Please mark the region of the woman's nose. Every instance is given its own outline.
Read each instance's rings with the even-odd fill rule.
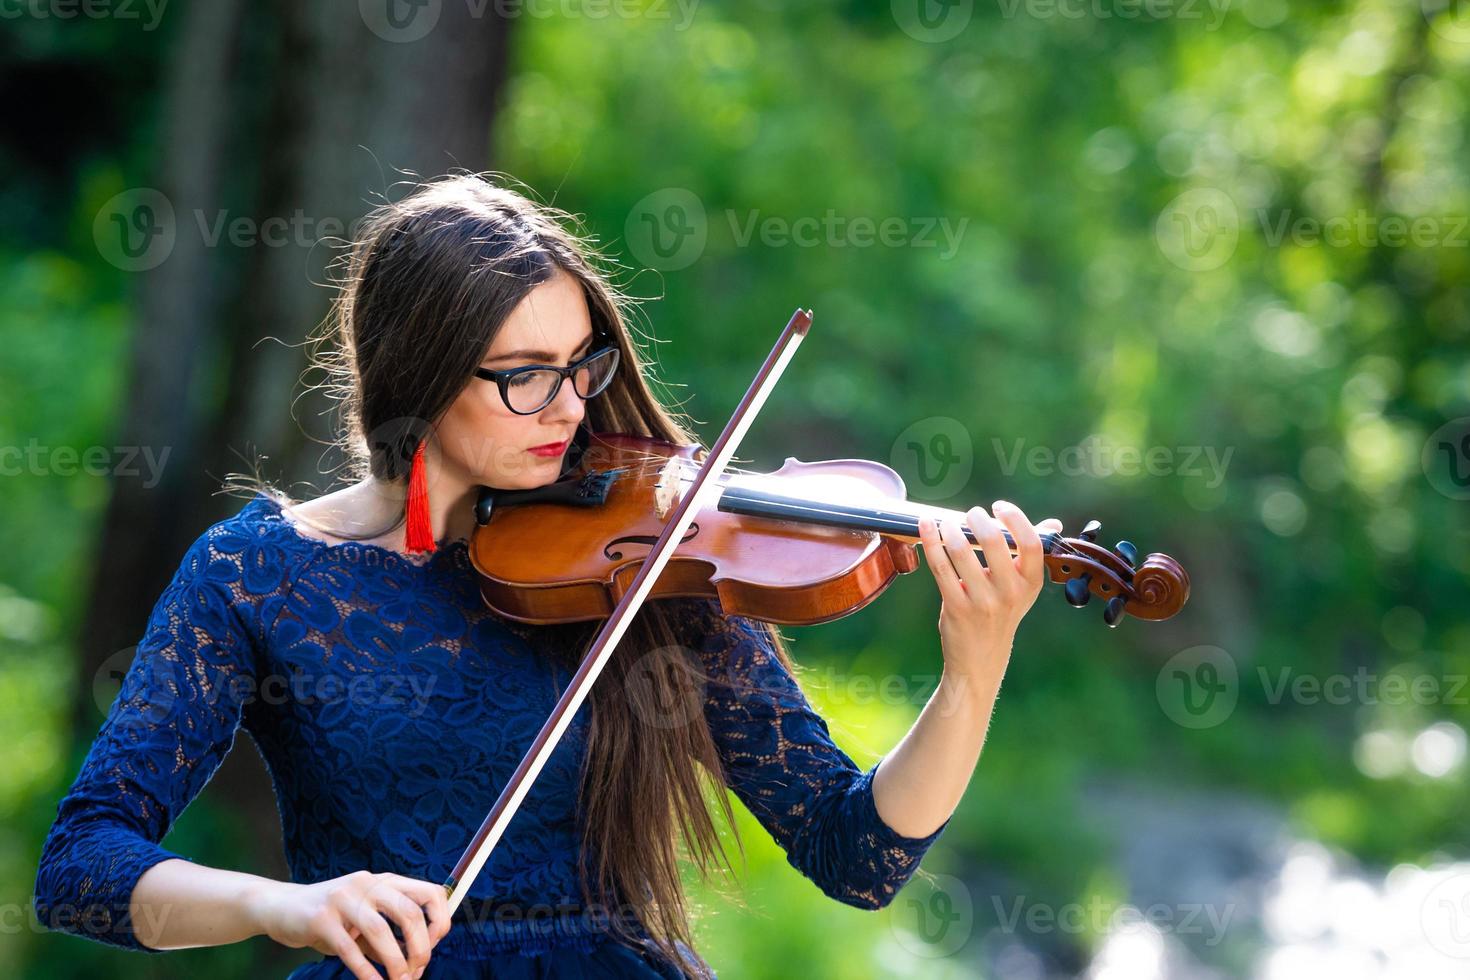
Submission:
[[[566,422],[580,422],[585,414],[585,402],[577,393],[572,379],[568,378],[564,380],[555,398],[543,411],[550,414],[552,420]]]

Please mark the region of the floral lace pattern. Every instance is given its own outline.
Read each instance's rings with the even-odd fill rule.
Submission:
[[[550,632],[501,619],[484,606],[465,542],[448,543],[420,563],[383,546],[329,543],[301,533],[270,496],[257,495],[235,516],[213,525],[194,542],[153,610],[133,661],[43,845],[35,887],[38,918],[49,927],[129,949],[155,951],[138,942],[129,913],[130,894],[142,873],[167,858],[192,859],[159,846],[171,826],[214,775],[241,728],[255,741],[272,778],[292,881],[309,884],[364,869],[444,882],[572,676],[565,660],[542,654],[537,640]],[[711,603],[690,603],[690,621],[711,680],[703,706],[732,790],[787,853],[789,862],[828,895],[854,906],[877,909],[890,901],[949,822],[922,839],[900,836],[879,819],[872,796],[873,769],[861,770],[832,740],[827,726],[751,622],[720,616]],[[579,841],[576,801],[587,714],[580,710],[469,891],[470,899],[544,909],[581,904],[576,872]],[[570,914],[459,920],[436,953],[469,959],[501,953],[595,948],[597,922]]]

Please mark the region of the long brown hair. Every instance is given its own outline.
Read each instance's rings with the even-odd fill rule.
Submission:
[[[629,334],[636,303],[615,284],[610,266],[572,215],[495,182],[491,176],[459,172],[421,183],[401,199],[376,206],[360,223],[335,268],[342,273],[325,330],[316,337],[312,363],[326,371],[339,414],[338,439],[348,478],[406,484],[414,447],[466,386],[511,311],[532,289],[563,270],[583,287],[594,328],[607,334],[621,349],[619,373],[603,393],[587,402],[586,426],[592,431],[627,432],[692,446],[700,440],[652,394],[650,366]],[[587,698],[588,742],[578,792],[583,840],[578,876],[584,902],[597,909],[633,910],[659,952],[689,978],[713,975],[697,953],[692,964],[675,946],[682,942],[692,953],[691,912],[679,876],[681,849],[692,858],[703,880],[730,865],[704,796],[710,789],[743,857],[718,753],[703,711],[687,712],[687,723],[667,725],[671,705],[701,705],[709,677],[695,654],[701,623],[688,621],[700,607],[658,601],[645,604]],[[576,659],[584,652],[598,624],[538,628],[546,655]],[[781,634],[770,624],[760,624],[786,669],[796,671]],[[608,924],[614,937],[639,945],[614,914]],[[258,478],[244,485],[291,500]]]

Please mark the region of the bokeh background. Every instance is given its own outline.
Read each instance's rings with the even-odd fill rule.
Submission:
[[[981,762],[953,824],[891,907],[868,913],[826,899],[742,810],[745,910],[709,897],[697,931],[704,956],[726,977],[1446,977],[1470,974],[1470,862],[1466,774],[1470,457],[1470,194],[1465,167],[1470,11],[1460,0],[807,0],[612,0],[265,2],[15,0],[3,6],[0,260],[0,640],[0,970],[11,976],[262,976],[314,957],[263,940],[147,957],[40,929],[29,901],[41,842],[108,706],[152,605],[190,540],[242,506],[219,482],[254,461],[303,497],[331,489],[330,420],[301,345],[326,312],[328,243],[409,175],[494,169],[582,218],[639,296],[665,392],[713,439],[792,309],[814,308],[815,328],[740,453],[749,467],[852,455],[893,465],[917,499],[963,509],[1005,497],[1028,512],[1176,556],[1193,576],[1193,598],[1176,619],[1105,629],[1097,604],[1076,612],[1051,585],[1024,623]],[[868,766],[893,746],[921,710],[940,670],[937,593],[923,568],[862,612],[821,627],[787,629],[808,693],[854,760]],[[167,843],[206,864],[286,877],[273,798],[252,742],[243,738]]]

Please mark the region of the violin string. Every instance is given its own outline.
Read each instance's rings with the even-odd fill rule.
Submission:
[[[871,520],[880,520],[898,525],[901,529],[906,530],[910,527],[917,531],[917,517],[912,514],[906,514],[893,511],[872,510],[860,515]],[[1079,555],[1057,532],[1043,532],[1041,536],[1045,554],[1072,555]],[[791,507],[792,513],[824,514],[830,517],[844,517],[853,516],[850,511],[840,510],[831,510],[825,507],[814,507],[810,501],[797,501]],[[1020,551],[1016,541],[1008,530],[1003,530],[1005,545],[1012,550]],[[761,501],[765,498],[740,498],[736,495],[739,500]]]
[[[652,454],[631,463],[599,471],[604,473],[621,474],[637,470],[641,472],[667,464],[669,457]],[[1084,556],[1067,542],[1060,533],[1048,533],[1041,536],[1044,542],[1052,543],[1045,553],[1082,558]],[[918,515],[873,510],[868,514],[876,518],[906,522],[912,519],[916,529]],[[728,465],[720,477],[720,483],[726,483],[729,476],[763,476],[767,474]],[[800,501],[800,508],[812,513],[833,516],[846,516],[840,511],[835,511],[812,505],[826,502]],[[1009,548],[1018,548],[1013,537],[1006,531],[1002,533]],[[693,476],[681,474],[679,478],[681,483],[692,482]]]
[[[622,466],[599,471],[606,473],[620,474],[636,470],[643,471],[667,464],[669,457],[651,454],[646,457]],[[1044,541],[1052,541],[1052,546],[1047,553],[1081,558],[1085,556],[1070,545],[1062,535],[1055,533],[1042,536]],[[728,476],[766,476],[762,472],[727,466],[719,481],[725,483]],[[874,516],[883,516],[891,520],[917,520],[917,515],[873,511]],[[803,501],[802,506],[811,512],[837,515],[841,513],[810,506],[811,502]],[[1003,533],[1008,546],[1013,548],[1017,545],[1008,531]],[[692,482],[693,477],[681,474],[679,478],[681,483]]]

